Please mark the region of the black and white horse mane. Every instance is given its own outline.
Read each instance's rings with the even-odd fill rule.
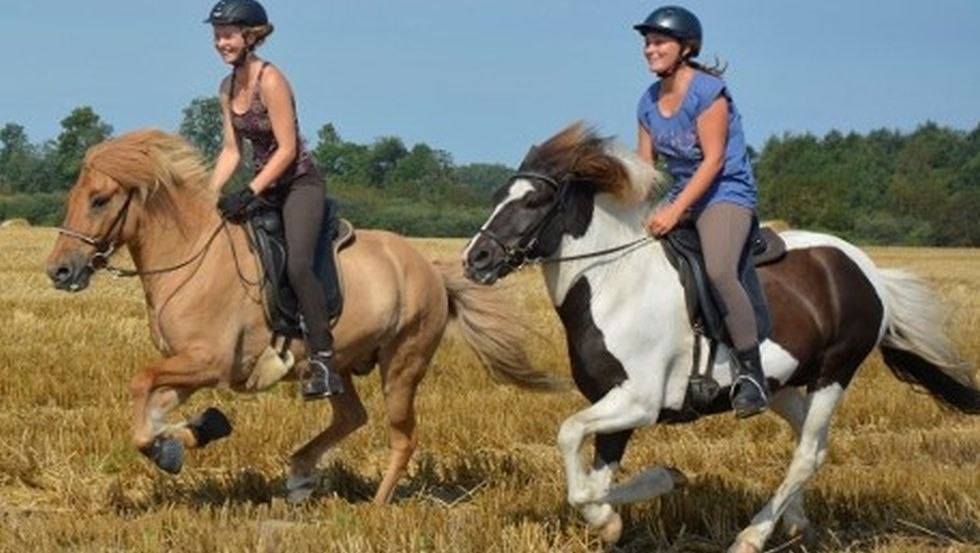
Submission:
[[[519,172],[534,172],[546,174],[559,182],[569,182],[574,185],[585,184],[592,186],[598,192],[607,193],[626,204],[634,204],[646,201],[666,187],[667,180],[663,174],[629,148],[614,138],[601,136],[593,126],[578,121],[568,126],[541,144],[531,148],[519,168]]]

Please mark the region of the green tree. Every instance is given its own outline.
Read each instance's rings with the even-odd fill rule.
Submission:
[[[192,100],[188,106],[183,109],[183,116],[178,133],[196,147],[208,162],[213,163],[217,158],[223,143],[223,125],[220,101],[216,95],[208,97],[199,97]]]
[[[57,169],[56,180],[48,185],[56,189],[67,189],[75,182],[81,167],[81,163],[88,148],[108,138],[113,132],[112,126],[106,123],[88,106],[83,106],[74,109],[68,116],[61,121],[62,130],[55,142],[54,152]]]
[[[25,191],[29,188],[28,184],[36,164],[34,153],[23,126],[13,123],[7,123],[0,131],[0,193],[8,194]]]
[[[393,136],[386,136],[376,139],[369,149],[367,160],[367,176],[369,184],[376,187],[383,187],[386,183],[386,178],[402,158],[409,154],[401,138]]]

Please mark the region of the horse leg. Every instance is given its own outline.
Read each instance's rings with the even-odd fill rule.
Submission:
[[[198,447],[198,437],[190,427],[167,429],[164,422],[168,414],[199,388],[216,385],[220,379],[220,373],[215,368],[215,364],[206,357],[180,354],[151,364],[138,372],[131,381],[129,388],[133,407],[134,419],[132,439],[135,446],[155,463],[159,468],[174,474],[181,471],[184,447]]]
[[[826,459],[830,419],[843,393],[843,387],[835,383],[810,394],[800,437],[786,476],[773,497],[753,519],[750,525],[739,534],[735,542],[729,549],[729,553],[758,553],[772,533],[776,523],[789,506],[801,493],[804,486]]]
[[[312,493],[317,483],[316,466],[320,458],[332,447],[367,422],[367,413],[355,388],[349,372],[338,375],[343,381],[345,393],[329,396],[332,412],[332,418],[329,426],[291,455],[287,481],[287,498],[290,503],[299,503],[306,500]]]
[[[392,498],[396,484],[403,474],[415,449],[417,442],[414,402],[418,383],[428,364],[428,358],[422,358],[402,367],[397,375],[388,374],[384,387],[385,398],[389,421],[389,428],[391,455],[388,466],[374,498],[374,503],[378,505],[388,503]]]
[[[620,495],[632,499],[653,497],[674,489],[679,483],[676,477],[676,471],[659,467],[645,471],[628,485],[610,490],[613,466],[607,465],[590,474],[585,470],[580,457],[581,444],[586,437],[593,434],[608,434],[647,425],[655,421],[660,405],[650,403],[650,393],[637,398],[627,386],[619,386],[611,390],[595,404],[571,416],[562,423],[558,435],[558,446],[565,464],[569,504],[581,508],[583,515],[591,525],[600,528],[600,536],[613,542],[618,536],[622,524],[611,505]]]
[[[771,405],[772,411],[785,420],[791,427],[798,444],[800,440],[807,411],[806,399],[798,388],[793,387],[780,390],[772,397]],[[810,529],[810,523],[805,514],[804,509],[803,490],[790,499],[781,521],[785,534],[791,539],[802,536],[806,539]]]

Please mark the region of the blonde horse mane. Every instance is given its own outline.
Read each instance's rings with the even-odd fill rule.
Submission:
[[[96,173],[110,178],[126,191],[136,191],[141,201],[150,212],[160,208],[169,211],[175,208],[175,197],[183,191],[212,205],[216,195],[207,186],[209,171],[198,151],[180,136],[155,129],[145,129],[129,132],[91,147],[85,156],[82,167],[82,177]]]
[[[633,204],[648,200],[653,193],[662,189],[667,182],[661,172],[626,146],[610,137],[601,137],[594,127],[588,126],[580,120],[566,127],[543,143],[531,149],[521,166],[521,171],[536,171],[545,173],[559,180],[565,178],[588,181],[598,190],[609,194],[625,203]]]

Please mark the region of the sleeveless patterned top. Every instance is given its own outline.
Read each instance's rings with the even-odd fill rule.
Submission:
[[[261,78],[269,62],[264,62],[257,77],[248,108],[242,115],[236,112],[229,98],[232,125],[237,135],[248,140],[252,145],[254,170],[257,175],[262,170],[278,147],[273,131],[267,108],[262,101],[260,93]],[[293,115],[297,138],[297,153],[296,158],[276,181],[276,185],[292,183],[298,178],[311,172],[313,168],[312,158],[299,132],[298,116]],[[234,94],[235,74],[233,70],[231,77],[230,96]],[[294,113],[295,115],[295,102],[293,98]]]

